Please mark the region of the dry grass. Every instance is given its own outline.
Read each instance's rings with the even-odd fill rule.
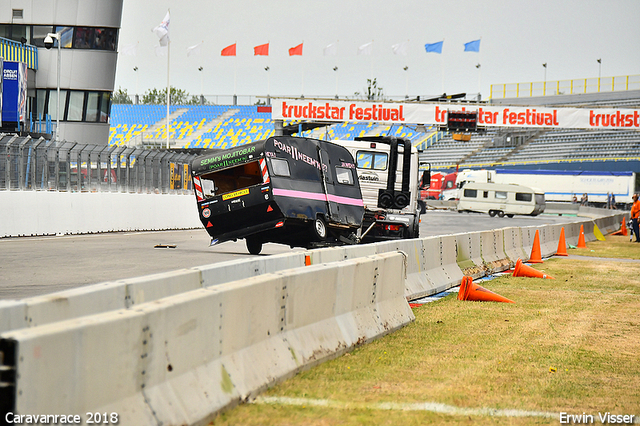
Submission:
[[[640,414],[640,361],[640,263],[609,262],[555,258],[535,266],[557,279],[515,278],[507,275],[479,284],[518,303],[514,304],[459,301],[452,295],[414,309],[416,321],[398,332],[360,348],[347,355],[302,373],[268,391],[266,396],[331,400],[336,406],[322,407],[306,404],[294,406],[283,404],[246,404],[218,417],[214,425],[329,425],[390,424],[415,425],[428,423],[467,424],[558,424],[558,418],[532,417],[500,417],[475,412],[446,414],[427,411],[378,409],[376,404],[390,402],[402,404],[432,402],[468,409],[486,408],[543,412],[598,415],[607,411],[617,414]],[[627,252],[628,237],[620,241],[608,236],[606,242],[589,243],[589,251],[608,257],[618,257]]]

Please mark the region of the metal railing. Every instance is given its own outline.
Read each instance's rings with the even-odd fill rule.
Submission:
[[[35,190],[77,192],[179,193],[190,193],[192,189],[190,174],[190,165],[195,155],[164,150],[154,150],[122,146],[97,145],[63,141],[58,143],[42,138],[37,139],[7,134],[0,134],[0,190]]]
[[[490,95],[491,99],[496,99],[564,95],[625,91],[632,90],[640,90],[640,75],[630,75],[626,76],[578,79],[538,82],[534,82],[503,84],[495,84],[491,85],[491,91]]]

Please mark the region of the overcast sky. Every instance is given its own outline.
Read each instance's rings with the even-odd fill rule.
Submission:
[[[546,73],[546,81],[592,78],[640,74],[640,0],[437,0],[321,0],[241,0],[223,1],[201,0],[124,0],[115,88],[127,89],[129,95],[167,86],[167,57],[157,56],[158,38],[152,31],[170,10],[170,84],[194,95],[232,95],[235,91],[237,95],[308,96],[334,96],[337,88],[340,97],[350,96],[366,87],[366,80],[374,76],[388,97],[428,96],[466,92],[488,97],[491,84],[543,81]],[[444,41],[441,54],[425,52],[424,44]],[[237,57],[221,57],[221,49],[237,42]],[[269,56],[254,56],[254,46],[270,43]],[[464,52],[464,43],[481,39],[479,52]],[[371,56],[357,55],[358,47],[373,41]],[[288,49],[303,43],[303,56],[288,56]],[[406,42],[406,55],[394,54],[391,46]],[[337,47],[336,56],[324,56],[323,49],[334,42]],[[187,57],[187,47],[200,44],[200,50]],[[125,55],[123,49],[137,45],[135,56]]]

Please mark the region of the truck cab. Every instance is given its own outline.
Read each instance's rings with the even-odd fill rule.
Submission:
[[[336,140],[332,142],[345,147],[355,159],[357,173],[365,209],[362,231],[362,241],[367,242],[407,238],[417,238],[419,234],[420,213],[419,200],[419,188],[430,182],[430,172],[426,171],[420,176],[418,152],[409,139],[384,136],[360,137],[353,140]]]

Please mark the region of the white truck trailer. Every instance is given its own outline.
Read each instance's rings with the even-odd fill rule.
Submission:
[[[543,170],[495,169],[497,170],[464,170],[457,173],[456,182],[457,189],[462,188],[466,182],[477,182],[522,185],[542,190],[545,194],[546,202],[572,202],[574,195],[579,202],[583,194],[588,194],[589,204],[607,204],[607,193],[613,193],[617,203],[627,204],[632,202],[631,198],[636,188],[636,172],[619,172]],[[448,193],[447,198],[454,198],[453,194]],[[460,197],[456,193],[455,199]]]

